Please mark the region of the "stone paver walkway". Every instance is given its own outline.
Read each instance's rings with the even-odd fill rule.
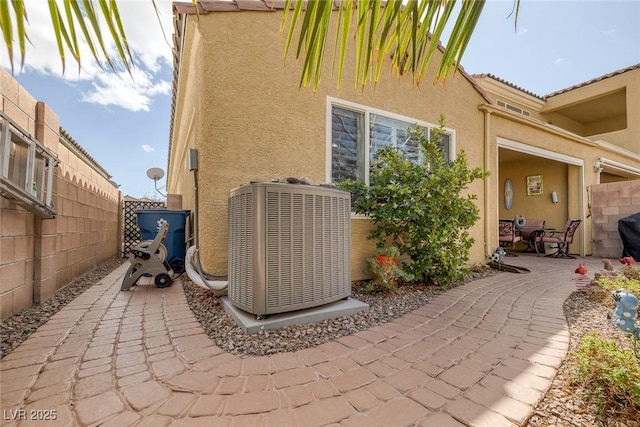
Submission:
[[[569,338],[561,304],[576,287],[575,260],[560,260],[522,255],[507,262],[532,269],[530,274],[501,273],[448,291],[420,309],[388,323],[314,348],[272,356],[241,358],[224,352],[208,337],[190,311],[180,281],[165,289],[141,285],[126,293],[119,290],[126,263],[65,307],[1,362],[1,425],[82,426],[310,426],[516,426],[525,423],[537,402],[542,398],[567,352]],[[591,273],[602,266],[600,259],[585,260]]]

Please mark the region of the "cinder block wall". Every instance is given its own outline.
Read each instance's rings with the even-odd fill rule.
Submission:
[[[55,174],[54,202],[59,214],[55,219],[42,221],[40,229],[36,228],[36,232],[41,231],[43,239],[55,235],[55,252],[49,253],[49,247],[44,248],[47,256],[53,255],[55,268],[53,277],[49,275],[47,281],[41,288],[41,298],[46,299],[54,292],[63,287],[79,275],[89,270],[98,264],[119,254],[121,242],[119,230],[119,217],[121,213],[121,193],[108,182],[109,176],[69,135],[63,132],[57,152],[60,162]]]
[[[607,258],[621,258],[623,249],[623,245],[618,232],[618,220],[627,216],[640,212],[640,180],[636,180],[594,185],[590,186],[591,200],[593,251],[593,256]]]
[[[0,196],[0,316],[7,317],[35,303],[40,303],[68,284],[79,275],[89,270],[101,262],[118,255],[120,246],[119,224],[121,209],[121,193],[109,182],[110,176],[81,146],[65,133],[61,132],[57,115],[45,104],[36,100],[12,77],[4,69],[0,69],[1,109],[8,117],[30,133],[40,142],[55,153],[60,161],[54,172],[52,204],[59,214],[53,219],[42,219],[24,209],[18,203]]]
[[[36,217],[12,201],[0,196],[0,309],[3,318],[17,311],[32,304],[34,299],[36,235],[35,231]],[[2,68],[0,68],[0,90],[2,95],[0,107],[5,114],[19,126],[32,135],[36,135],[36,122],[35,118],[37,101]],[[58,127],[58,118],[52,114],[49,118],[51,127]]]
[[[3,317],[13,314],[17,309],[27,307],[33,303],[34,253],[35,229],[34,215],[23,210],[7,199],[0,197],[0,308]]]

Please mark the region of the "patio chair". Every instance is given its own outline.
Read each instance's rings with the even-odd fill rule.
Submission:
[[[546,255],[547,257],[575,259],[574,256],[569,255],[568,250],[569,244],[572,243],[575,232],[582,221],[578,219],[568,219],[564,229],[560,230],[554,230],[548,229],[543,231],[542,233],[538,233],[535,238],[535,247],[539,256],[538,248],[538,244],[543,246],[545,242],[548,243],[557,245],[556,250],[554,253]]]
[[[525,251],[538,252],[538,250],[534,247],[536,246],[535,237],[543,231],[545,224],[545,220],[540,220],[534,219],[532,220],[527,220],[525,225],[521,227],[519,231],[523,241],[528,245]]]
[[[514,248],[516,243],[522,240],[522,236],[518,233],[516,228],[514,219],[499,219],[499,242],[500,246],[505,247],[512,246],[510,247]],[[507,255],[515,256],[515,255],[507,253]]]

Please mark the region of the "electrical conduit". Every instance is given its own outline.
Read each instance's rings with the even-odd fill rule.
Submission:
[[[205,289],[214,291],[216,293],[220,293],[226,290],[229,281],[209,280],[205,278],[205,274],[201,271],[200,264],[194,257],[198,249],[197,249],[195,245],[188,248],[185,257],[185,269],[190,280],[199,286]]]

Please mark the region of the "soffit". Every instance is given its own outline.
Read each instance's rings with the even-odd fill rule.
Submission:
[[[503,148],[499,148],[499,162],[511,162],[529,160],[531,159],[531,154],[524,153],[514,150]]]
[[[591,123],[609,119],[620,116],[626,117],[627,110],[626,103],[626,89],[623,88],[616,91],[563,107],[554,109],[553,112],[569,118],[580,123]]]

